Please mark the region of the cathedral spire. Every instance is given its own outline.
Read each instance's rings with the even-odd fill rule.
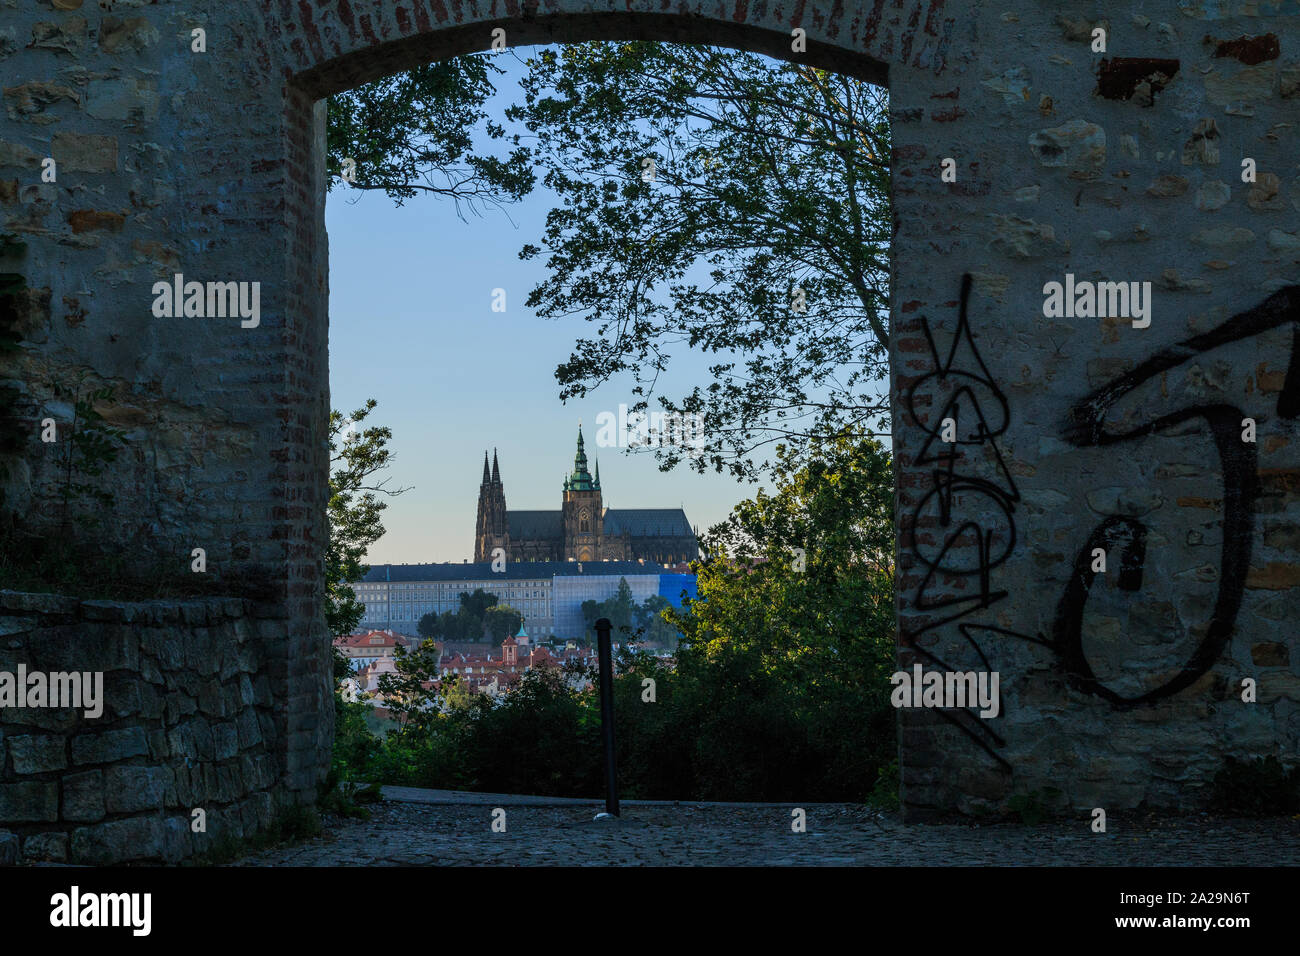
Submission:
[[[488,484],[490,480],[488,458],[487,452],[485,449],[482,483],[484,484]]]
[[[577,443],[574,465],[574,470],[567,483],[569,490],[582,491],[594,490],[593,478],[588,470],[588,465],[581,428],[579,423]]]
[[[500,477],[497,456],[497,451],[494,447],[493,453],[492,472],[491,479],[493,483],[500,483]]]
[[[600,490],[600,476],[598,454],[594,454],[595,471],[594,482],[594,490]]]

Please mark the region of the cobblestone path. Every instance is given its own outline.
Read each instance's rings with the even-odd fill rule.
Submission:
[[[1039,825],[902,825],[896,818],[853,805],[807,804],[807,833],[792,833],[790,805],[650,803],[624,805],[620,822],[595,822],[601,804],[575,801],[559,805],[513,805],[508,801],[478,803],[480,796],[459,795],[455,803],[387,802],[374,805],[369,821],[329,819],[323,836],[296,846],[277,848],[245,858],[238,866],[501,865],[793,865],[848,866],[935,865],[1065,865],[1069,866],[1300,865],[1300,819],[1238,820],[1204,816],[1110,815],[1107,834],[1091,833],[1088,819]],[[506,833],[491,832],[493,806],[505,807]]]

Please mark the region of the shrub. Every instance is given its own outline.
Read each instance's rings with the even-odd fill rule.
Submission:
[[[1216,775],[1213,784],[1211,807],[1217,811],[1236,815],[1257,816],[1288,814],[1300,812],[1300,765],[1287,771],[1274,755],[1248,762],[1228,757]]]

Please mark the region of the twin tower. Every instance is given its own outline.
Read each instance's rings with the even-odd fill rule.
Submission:
[[[479,494],[474,553],[475,562],[492,562],[494,549],[502,548],[507,561],[569,561],[644,560],[662,565],[698,559],[698,540],[682,509],[608,509],[603,506],[598,463],[594,477],[590,472],[580,426],[573,470],[564,480],[561,510],[524,511],[507,509],[497,456],[493,453],[490,470],[486,451]]]

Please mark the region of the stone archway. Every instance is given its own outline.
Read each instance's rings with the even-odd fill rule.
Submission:
[[[1224,755],[1300,750],[1300,654],[1285,624],[1300,578],[1297,571],[1300,379],[1291,351],[1300,308],[1300,189],[1291,124],[1300,95],[1300,17],[1290,0],[1175,5],[1160,24],[1121,3],[1102,21],[1089,10],[951,0],[708,4],[450,4],[437,0],[352,0],[231,4],[212,0],[183,11],[166,4],[119,12],[33,8],[7,14],[17,42],[0,37],[0,65],[22,81],[5,88],[0,133],[0,231],[18,239],[0,251],[8,281],[2,316],[15,350],[1,353],[4,509],[31,532],[51,529],[55,460],[34,441],[36,421],[64,413],[47,385],[82,373],[121,388],[109,416],[128,430],[128,449],[106,477],[118,494],[91,546],[130,553],[143,542],[182,563],[199,546],[224,589],[248,602],[243,647],[263,748],[274,763],[251,789],[286,799],[309,798],[327,765],[331,703],[321,588],[328,397],[321,96],[396,69],[488,46],[492,27],[503,26],[512,44],[620,36],[725,43],[788,57],[791,27],[807,30],[807,60],[891,85],[895,227],[892,313],[898,522],[898,604],[903,668],[996,671],[1002,676],[999,715],[907,708],[899,721],[903,798],[911,812],[1005,806],[1011,794],[1062,789],[1070,806],[1194,805]],[[179,274],[198,280],[260,283],[257,321],[160,318],[151,311],[153,283]],[[1045,314],[1045,285],[1137,281],[1151,319]],[[170,827],[196,799],[227,804],[215,773],[147,814]],[[60,788],[70,770],[10,771],[5,783]],[[102,735],[145,731],[163,718],[126,711]],[[216,618],[168,624],[183,647]],[[1255,420],[1259,441],[1233,443],[1233,419]],[[1237,702],[1244,677],[1259,682],[1256,704]],[[179,759],[176,742],[143,759],[160,765]],[[106,751],[97,772],[142,756]],[[41,182],[44,157],[58,162],[58,182]],[[1095,548],[1108,552],[1107,578],[1090,564]],[[947,417],[961,429],[954,443],[939,437]],[[1106,30],[1107,53],[1092,51],[1096,27]]]

